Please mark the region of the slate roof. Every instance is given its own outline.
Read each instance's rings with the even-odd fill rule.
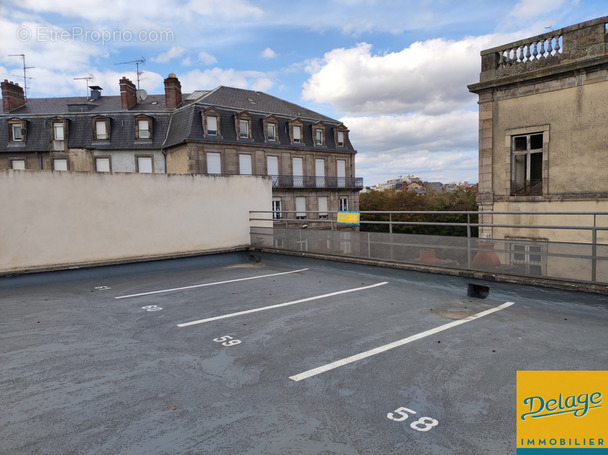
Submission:
[[[262,144],[266,147],[313,147],[312,125],[320,120],[327,126],[324,149],[336,149],[332,127],[340,125],[339,121],[292,103],[261,92],[221,86],[213,90],[203,90],[182,94],[182,105],[176,109],[166,109],[165,95],[151,95],[130,109],[122,109],[120,96],[105,96],[93,101],[84,97],[28,98],[26,105],[7,113],[0,113],[0,152],[49,152],[51,140],[51,119],[58,116],[67,120],[67,147],[103,150],[127,150],[168,148],[189,141],[230,142]],[[201,112],[212,107],[220,113],[220,137],[204,137]],[[149,141],[135,139],[135,115],[145,114],[153,119],[152,137]],[[252,140],[238,139],[235,127],[235,114],[246,110],[251,117]],[[110,141],[93,141],[93,118],[98,115],[110,117]],[[18,118],[26,121],[26,142],[9,143],[8,121],[13,118]],[[278,142],[264,142],[263,119],[269,115],[274,115],[278,121]],[[298,117],[303,123],[303,143],[299,145],[291,144],[288,132],[288,122]],[[353,152],[353,148],[347,136],[346,147],[339,150]]]

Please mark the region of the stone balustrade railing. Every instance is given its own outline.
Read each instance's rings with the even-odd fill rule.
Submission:
[[[562,52],[562,40],[563,36],[560,34],[552,34],[548,35],[542,35],[532,38],[526,42],[520,42],[513,46],[507,45],[505,49],[498,51],[498,67],[502,68],[516,64],[526,64],[526,63],[554,57],[559,58]]]
[[[534,71],[552,68],[558,69],[566,65],[588,60],[605,58],[608,53],[608,16],[592,20],[518,41],[482,51],[481,56],[482,65],[479,83],[483,84],[499,78],[523,75]],[[473,84],[473,89],[480,84]]]

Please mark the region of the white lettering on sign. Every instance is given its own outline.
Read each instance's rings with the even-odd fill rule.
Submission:
[[[417,420],[411,423],[410,426],[413,429],[421,432],[425,432],[438,425],[439,423],[437,420],[429,417],[422,417]],[[418,413],[415,411],[405,407],[400,407],[394,411],[387,414],[387,418],[397,422],[401,422],[407,420],[410,414],[414,415]]]

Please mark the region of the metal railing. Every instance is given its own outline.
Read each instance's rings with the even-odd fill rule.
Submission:
[[[283,212],[288,216],[279,220],[271,220],[273,211],[263,212],[251,212],[251,242],[253,246],[390,261],[521,276],[541,277],[564,281],[608,284],[608,212],[463,212],[457,211],[361,212],[360,226],[337,224],[337,212],[306,212],[306,217],[288,217],[297,212]],[[465,233],[458,236],[400,233],[396,231],[422,227],[451,227]],[[385,232],[366,232],[362,230],[374,226],[384,226]],[[433,221],[420,221],[422,216],[436,216]],[[453,221],[456,216],[467,221]],[[480,237],[475,236],[477,230],[481,232]],[[437,216],[441,216],[444,221],[438,221]],[[418,217],[414,221],[404,219]],[[327,214],[327,218],[318,218]]]
[[[272,187],[289,189],[294,188],[312,188],[335,189],[339,188],[352,189],[363,189],[363,178],[357,177],[302,176],[284,175],[276,175],[272,177]]]

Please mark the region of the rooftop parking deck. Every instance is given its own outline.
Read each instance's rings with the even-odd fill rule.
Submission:
[[[487,283],[458,277],[261,253],[245,252],[194,258],[0,278],[0,454],[77,454],[389,454],[513,454],[516,446],[516,372],[520,370],[600,370],[608,364],[608,301],[605,296],[499,283]],[[490,287],[486,299],[468,296],[470,283]]]

